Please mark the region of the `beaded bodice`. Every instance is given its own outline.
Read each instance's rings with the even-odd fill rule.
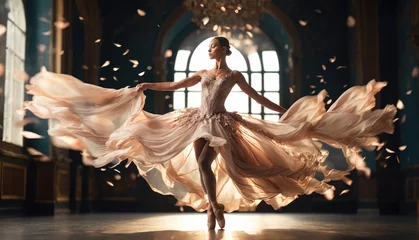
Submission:
[[[203,114],[207,116],[211,116],[217,113],[226,112],[225,105],[224,107],[225,101],[229,94],[235,83],[232,78],[233,70],[231,72],[223,76],[216,79],[211,78],[206,72],[203,73],[201,81],[202,90],[200,111],[202,115]]]

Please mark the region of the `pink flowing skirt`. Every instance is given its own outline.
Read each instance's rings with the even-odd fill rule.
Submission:
[[[382,145],[376,136],[382,133],[394,133],[393,119],[397,111],[394,105],[389,105],[382,109],[372,110],[375,105],[375,96],[387,83],[372,80],[366,86],[354,86],[343,93],[326,112],[324,100],[327,94],[324,89],[317,96],[304,96],[294,103],[278,122],[257,119],[233,112],[218,113],[209,117],[201,114],[199,108],[187,108],[160,115],[147,112],[143,110],[146,98],[143,92],[136,92],[135,88],[109,89],[84,83],[72,76],[47,72],[42,72],[33,77],[27,88],[29,94],[33,94],[33,100],[25,103],[25,107],[39,117],[51,120],[48,133],[51,137],[53,144],[58,147],[84,151],[84,163],[98,167],[126,160],[128,164],[133,162],[153,190],[161,194],[174,196],[180,205],[187,205],[198,211],[205,211],[209,202],[201,184],[199,169],[193,146],[194,141],[200,138],[205,138],[218,154],[212,165],[212,169],[216,177],[216,187],[217,200],[224,205],[227,212],[253,210],[262,200],[277,209],[288,204],[302,194],[320,193],[329,199],[333,198],[334,187],[327,183],[331,180],[344,180],[348,185],[352,182],[345,176],[355,168],[369,175],[369,170],[359,152],[363,149],[372,150]],[[323,143],[341,150],[344,157],[332,160],[343,162],[348,168],[338,170],[333,167],[338,164],[327,161],[328,151],[322,147]],[[324,177],[318,178],[318,173]]]

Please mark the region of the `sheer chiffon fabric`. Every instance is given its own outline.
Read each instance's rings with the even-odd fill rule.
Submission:
[[[28,93],[34,95],[32,101],[26,102],[25,107],[41,118],[50,119],[49,134],[54,144],[59,147],[83,151],[85,164],[101,167],[127,160],[127,164],[134,163],[142,176],[153,190],[161,194],[172,195],[177,199],[179,205],[187,205],[198,211],[205,211],[209,202],[200,181],[199,169],[193,146],[194,140],[205,138],[218,154],[212,165],[217,184],[217,201],[225,205],[226,212],[253,210],[263,200],[276,209],[285,206],[302,194],[320,193],[329,199],[333,198],[334,187],[327,182],[333,180],[342,180],[349,184],[350,180],[346,176],[355,168],[369,174],[369,170],[359,152],[363,149],[371,150],[381,145],[376,136],[382,133],[393,133],[393,119],[397,111],[392,104],[382,109],[372,110],[375,105],[375,95],[385,86],[385,82],[370,81],[367,85],[349,88],[326,112],[324,100],[327,93],[324,89],[316,96],[304,96],[294,103],[278,122],[257,119],[246,115],[226,111],[224,107],[225,100],[234,85],[232,78],[233,72],[219,79],[211,79],[206,73],[202,77],[202,104],[200,108],[187,108],[160,115],[143,111],[146,98],[143,92],[137,92],[135,88],[109,89],[84,83],[71,76],[42,71],[31,79],[31,84],[27,86]],[[323,144],[342,150],[344,157],[326,161],[328,153]],[[335,169],[339,162],[343,162],[347,169]]]

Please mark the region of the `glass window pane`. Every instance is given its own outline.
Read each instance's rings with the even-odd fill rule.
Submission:
[[[256,113],[260,114],[261,112],[261,110],[262,106],[254,100],[252,99],[251,99],[251,111],[252,113]]]
[[[188,50],[179,50],[176,57],[174,69],[176,71],[185,71],[187,67],[187,63],[189,56],[191,52]]]
[[[266,92],[265,91],[264,96],[273,102],[279,105],[279,93],[276,93]],[[274,111],[267,108],[264,108],[264,112],[267,113],[278,113]]]
[[[232,90],[232,91],[237,92],[242,92],[242,91],[238,85],[236,83],[235,85]],[[242,73],[247,83],[249,82],[249,78],[248,80],[249,77],[247,73]]]
[[[262,56],[264,68],[265,71],[279,71],[279,64],[278,57],[276,51],[263,51],[262,54]]]
[[[262,75],[259,73],[252,73],[251,76],[251,84],[252,88],[253,88],[257,91],[261,91],[262,89]]]
[[[279,115],[275,115],[277,114],[273,115],[265,115],[264,118],[265,120],[276,121],[274,122],[279,121]]]
[[[236,111],[240,113],[248,113],[249,107],[248,101],[248,97],[245,93],[241,92],[231,92],[227,98],[225,104],[226,110],[229,111]]]
[[[262,71],[260,58],[258,52],[254,52],[248,56],[249,60],[250,66],[251,71]]]
[[[186,73],[182,72],[176,72],[174,75],[174,81],[177,82],[186,78]]]
[[[187,107],[200,107],[201,101],[201,93],[199,92],[189,92],[188,94]]]
[[[280,86],[279,81],[280,83],[279,74],[277,73],[265,73],[264,76],[264,90],[267,91],[278,91],[280,90]]]
[[[180,109],[185,108],[185,93],[183,92],[174,92],[173,99],[173,109],[176,110]]]

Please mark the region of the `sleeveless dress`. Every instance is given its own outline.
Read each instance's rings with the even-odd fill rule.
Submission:
[[[32,101],[26,102],[25,107],[40,118],[50,119],[48,132],[54,146],[83,151],[83,160],[85,164],[101,167],[127,160],[127,164],[134,163],[142,176],[154,191],[166,195],[172,195],[178,200],[178,204],[192,207],[197,211],[203,211],[207,209],[208,200],[200,180],[199,169],[193,146],[194,140],[205,138],[218,154],[211,167],[216,177],[217,201],[225,206],[226,212],[253,210],[263,200],[275,209],[285,206],[302,194],[320,193],[328,199],[333,199],[334,187],[327,183],[332,180],[342,180],[349,185],[352,181],[346,177],[354,168],[369,174],[369,170],[359,152],[363,149],[372,150],[383,145],[376,136],[382,133],[394,133],[393,119],[397,111],[394,105],[389,105],[382,109],[372,110],[375,105],[375,96],[387,83],[373,80],[364,86],[354,86],[343,93],[326,112],[324,101],[327,93],[324,89],[317,96],[305,96],[296,101],[277,122],[257,119],[247,115],[226,111],[224,103],[235,83],[231,73],[217,79],[211,79],[205,72],[202,77],[202,99],[200,108],[186,108],[160,115],[143,111],[146,98],[143,92],[137,92],[135,88],[111,89],[84,83],[72,76],[42,71],[32,78],[30,84],[26,86],[28,93],[34,95]],[[327,160],[328,152],[323,144],[342,151],[344,157]],[[345,168],[335,167],[344,164]]]

